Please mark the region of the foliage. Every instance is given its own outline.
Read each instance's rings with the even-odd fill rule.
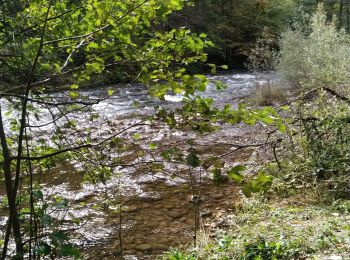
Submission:
[[[277,103],[282,103],[286,102],[287,98],[286,93],[286,89],[281,89],[283,88],[273,83],[268,82],[270,83],[266,83],[258,84],[251,98],[248,99],[248,101],[255,105],[260,106],[269,106],[274,105]]]
[[[1,65],[1,107],[6,110],[0,119],[2,169],[6,184],[9,209],[9,225],[13,227],[13,235],[16,242],[16,254],[22,259],[25,254],[30,256],[69,256],[80,258],[77,249],[69,242],[69,238],[60,231],[60,221],[55,221],[47,211],[50,203],[40,190],[33,190],[37,180],[35,173],[48,171],[53,167],[68,161],[87,159],[84,164],[87,177],[93,182],[101,181],[105,183],[112,173],[110,165],[120,165],[120,159],[107,156],[112,148],[122,151],[128,148],[122,141],[114,142],[118,135],[111,135],[99,143],[93,144],[93,133],[89,125],[78,130],[80,124],[71,116],[91,112],[91,106],[112,95],[113,91],[108,89],[103,97],[93,100],[81,93],[80,87],[95,82],[98,77],[109,71],[111,67],[118,66],[136,80],[146,85],[155,96],[161,98],[170,90],[188,95],[193,94],[197,89],[203,91],[207,82],[204,76],[194,76],[186,73],[186,66],[192,63],[206,62],[206,54],[202,51],[211,44],[204,34],[197,35],[184,28],[164,30],[161,25],[169,14],[182,8],[188,2],[183,0],[160,1],[156,0],[144,1],[139,0],[121,1],[108,0],[60,1],[51,0],[25,1],[18,0],[14,6],[9,0],[1,6],[0,39]],[[29,175],[30,185],[22,190],[20,201],[17,195],[21,177]],[[50,93],[61,89],[61,83],[69,83],[69,90],[62,94],[61,99],[54,98]],[[7,231],[3,245],[3,258],[6,258],[8,242],[11,234]],[[66,209],[69,205],[63,200],[50,206]],[[23,236],[29,239],[29,247],[23,248]],[[48,120],[43,122],[40,118],[42,114],[51,115]],[[98,119],[98,115],[91,114],[90,121]],[[49,127],[50,132],[43,131],[41,127]],[[132,66],[133,70],[128,71],[125,65]],[[5,122],[10,122],[9,129],[5,128]],[[47,229],[42,237],[37,235]]]
[[[152,74],[153,80],[170,78],[171,74],[166,76],[160,72],[176,61],[179,64],[188,64],[200,60],[206,60],[204,53],[200,53],[203,48],[209,44],[203,37],[199,37],[184,29],[154,32],[153,27],[158,25],[171,13],[182,8],[186,1],[151,1],[147,4],[143,1],[126,1],[125,3],[105,0],[101,2],[97,1],[83,1],[78,4],[69,0],[58,3],[57,1],[50,9],[48,17],[64,16],[64,22],[58,18],[47,21],[45,35],[45,41],[41,52],[45,54],[40,56],[38,61],[39,65],[37,69],[40,73],[37,81],[53,77],[57,80],[61,77],[74,76],[74,89],[95,76],[107,71],[114,66],[132,64],[135,71],[144,70],[144,75],[149,81],[148,74]],[[7,58],[7,67],[3,66],[8,83],[15,79],[26,82],[26,78],[15,77],[8,68],[12,67],[25,72],[30,68],[30,63],[35,57],[39,44],[37,29],[43,24],[42,20],[47,9],[41,7],[48,6],[48,1],[33,1],[28,5],[23,4],[24,8],[16,14],[7,17],[6,25],[2,23],[3,52],[10,54],[16,53],[16,57]],[[16,39],[23,44],[13,46],[8,35],[16,35]],[[188,53],[197,54],[190,57],[185,57]],[[76,91],[72,91],[71,96],[76,97]],[[26,33],[18,33],[24,29]],[[143,40],[147,35],[148,41]],[[132,17],[128,14],[133,12]],[[17,68],[19,62],[21,67]],[[30,33],[33,30],[36,34]],[[74,69],[77,65],[79,69]]]
[[[276,36],[270,31],[266,28],[263,29],[262,35],[258,38],[254,47],[250,50],[247,61],[247,65],[246,65],[249,70],[256,71],[272,71],[275,67],[277,51],[278,44]]]
[[[332,205],[310,205],[300,192],[311,186],[313,195],[328,195],[330,190],[338,198],[349,193],[349,108],[350,100],[348,96],[350,47],[348,36],[343,29],[338,30],[338,25],[335,20],[329,22],[321,4],[312,17],[308,29],[296,26],[282,35],[281,50],[277,65],[280,73],[288,82],[303,88],[301,94],[292,105],[285,121],[289,123],[285,135],[278,135],[274,149],[275,162],[270,162],[264,171],[268,174],[260,174],[248,180],[243,174],[244,167],[239,165],[225,172],[220,162],[212,164],[214,177],[218,182],[224,172],[232,180],[242,185],[244,193],[254,199],[245,199],[241,210],[228,218],[232,229],[222,231],[213,242],[201,247],[189,250],[188,253],[175,253],[183,259],[194,255],[199,259],[297,259],[320,258],[329,255],[336,255],[344,258],[343,253],[350,251],[347,243],[349,226],[345,217],[349,209],[348,201],[338,200]],[[287,200],[269,204],[253,195],[252,191],[265,191],[272,185],[275,189],[288,188],[281,191],[295,194]],[[210,107],[210,101],[203,104],[196,102],[209,115],[225,115],[221,118],[228,118],[225,110],[218,113]],[[198,157],[191,155],[188,163],[196,167]],[[257,46],[258,51],[267,50],[261,41]],[[256,120],[263,121],[261,116]],[[261,65],[255,60],[255,64]]]
[[[350,45],[348,35],[342,30],[338,30],[335,21],[328,22],[322,4],[311,18],[309,26],[305,28],[298,27],[283,34],[281,42],[281,49],[278,66],[279,72],[289,83],[302,88],[301,94],[291,106],[291,111],[288,112],[288,130],[275,156],[276,162],[275,166],[268,165],[268,172],[278,178],[273,184],[279,194],[288,194],[296,192],[296,189],[303,189],[312,188],[313,192],[327,196],[331,193],[336,197],[347,196],[349,188],[349,181],[348,174],[349,170],[348,157],[349,144],[348,113],[349,104],[348,100],[349,70]]]
[[[164,28],[162,24],[168,15],[179,10],[190,2],[183,0],[148,0],[115,1],[111,0],[57,1],[53,0],[19,1],[15,7],[7,3],[0,8],[4,19],[0,23],[0,54],[3,59],[0,65],[2,90],[0,107],[6,110],[3,116],[0,110],[0,132],[2,159],[2,169],[6,184],[9,210],[8,230],[5,235],[3,246],[3,257],[6,257],[11,232],[16,242],[16,253],[19,258],[40,256],[53,258],[69,256],[79,258],[79,252],[70,241],[69,237],[61,228],[62,221],[52,216],[52,212],[68,210],[70,204],[65,200],[55,197],[52,202],[42,191],[37,173],[45,173],[59,165],[67,165],[75,161],[83,163],[84,178],[94,183],[101,182],[105,184],[112,175],[115,168],[124,167],[130,163],[122,156],[126,153],[135,160],[145,155],[148,151],[140,148],[143,138],[138,132],[123,136],[127,130],[146,123],[134,124],[116,133],[112,131],[96,137],[95,128],[80,123],[79,116],[87,117],[90,124],[98,120],[98,126],[114,126],[112,122],[92,112],[91,107],[113,95],[115,90],[108,88],[101,97],[93,98],[81,92],[81,87],[89,84],[115,66],[145,86],[153,96],[162,99],[170,92],[184,95],[183,107],[173,111],[159,108],[156,118],[149,118],[148,125],[156,120],[163,119],[171,128],[187,126],[200,133],[204,133],[216,130],[220,124],[236,124],[241,122],[252,125],[258,122],[275,126],[281,131],[285,131],[285,126],[275,110],[271,108],[252,110],[241,104],[236,110],[230,104],[222,108],[215,107],[213,99],[201,97],[200,93],[206,90],[208,79],[202,75],[189,73],[188,66],[206,62],[207,58],[204,50],[212,45],[205,34],[196,34],[185,28]],[[165,150],[159,155],[165,160],[176,160],[187,165],[190,173],[194,168],[205,167],[204,161],[192,146],[188,151]],[[263,191],[270,187],[271,177],[260,174],[255,179],[243,181],[246,194]],[[68,91],[52,96],[52,91],[61,91],[61,83],[68,83]],[[24,188],[19,180],[28,175],[29,185]],[[28,238],[30,244],[24,248],[23,238]],[[154,163],[152,169],[162,169],[161,165]],[[48,120],[42,120],[42,114],[49,115]],[[216,71],[216,65],[210,64],[211,70]],[[217,83],[217,89],[223,88],[223,84]],[[9,121],[10,131],[4,125]],[[79,225],[79,219],[71,220]],[[132,65],[133,71],[125,69]],[[21,195],[16,194],[21,187]]]
[[[322,4],[320,5],[312,17],[309,25],[310,33],[305,35],[301,28],[290,29],[282,34],[280,45],[280,52],[278,60],[277,69],[282,77],[289,83],[295,86],[306,88],[325,86],[332,87],[349,84],[349,76],[350,66],[348,61],[350,57],[350,50],[349,37],[345,34],[344,30],[338,30],[335,21],[327,22],[327,18]]]
[[[348,111],[349,105],[346,101],[342,101],[326,91],[315,92],[313,99],[303,103],[295,104],[290,112],[293,115],[287,128],[289,129],[288,134],[281,145],[277,156],[279,159],[279,169],[272,170],[268,170],[272,175],[277,176],[280,181],[277,185],[282,190],[291,192],[296,188],[312,188],[316,193],[320,193],[324,196],[330,195],[335,196],[347,196],[349,188],[349,180],[348,176],[349,168],[349,126],[348,128],[349,116]],[[283,189],[282,184],[286,185]]]
[[[255,242],[245,244],[245,249],[243,255],[239,258],[242,260],[250,260],[265,259],[269,259],[273,260],[280,259],[286,257],[286,255],[284,255],[284,249],[282,244],[277,242],[269,242],[264,239],[264,238],[260,238]]]
[[[163,259],[166,260],[194,260],[196,259],[194,255],[184,253],[178,250],[174,249],[168,253],[163,256]]]
[[[349,32],[349,22],[348,18],[349,16],[348,7],[346,1],[342,0],[337,1],[331,0],[325,0],[323,1],[322,1],[325,10],[327,14],[327,18],[332,19],[332,17],[336,17],[339,24],[339,27],[346,27],[347,32]],[[298,9],[294,11],[299,12],[299,15],[295,14],[295,19],[300,21],[302,20],[298,20],[303,17],[301,15],[300,17],[300,12],[304,13],[305,17],[303,18],[309,17],[313,13],[314,13],[317,8],[317,6],[320,2],[321,1],[313,0],[298,0]]]
[[[230,169],[227,173],[228,177],[237,183],[241,185],[242,185],[242,190],[244,194],[248,197],[249,197],[254,193],[262,192],[266,191],[271,187],[272,181],[272,176],[269,176],[261,172],[255,177],[247,180],[242,174],[246,167],[239,165]]]
[[[213,240],[205,246],[197,248],[192,248],[186,251],[179,251],[185,260],[187,256],[194,255],[199,259],[318,259],[322,257],[333,255],[341,256],[348,252],[349,248],[347,241],[349,226],[345,217],[346,215],[341,207],[347,201],[339,201],[330,205],[320,204],[313,202],[309,202],[305,199],[304,195],[300,196],[296,195],[291,197],[287,200],[281,201],[278,199],[271,201],[256,196],[243,201],[241,209],[228,217],[230,225],[229,229],[218,229],[212,234]],[[302,196],[304,198],[303,203],[299,203]]]
[[[172,19],[174,24],[181,24],[184,20],[187,25],[195,31],[204,32],[211,38],[217,47],[208,51],[212,61],[216,63],[222,62],[233,66],[239,66],[241,69],[256,41],[266,30],[275,35],[277,35],[290,18],[292,11],[297,6],[297,1],[291,0],[270,0],[266,1],[250,0],[243,0],[239,1],[231,0],[224,1],[206,0],[195,0],[195,7],[184,9],[182,16],[176,16]]]

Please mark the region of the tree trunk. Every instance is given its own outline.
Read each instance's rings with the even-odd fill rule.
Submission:
[[[347,26],[346,28],[348,33],[350,30],[350,8],[349,10],[350,6],[350,0],[348,0],[347,7]]]
[[[340,0],[339,7],[339,26],[342,27],[343,25],[343,14],[344,4],[344,0]]]
[[[14,190],[13,181],[12,183],[11,161],[10,152],[8,146],[4,129],[3,121],[2,117],[1,106],[0,109],[0,138],[3,156],[3,163],[2,167],[4,172],[5,180],[6,190],[8,201],[9,211],[10,211],[9,215],[9,219],[7,225],[8,225],[2,255],[2,259],[6,258],[8,240],[10,236],[11,230],[11,225],[13,229],[13,233],[16,244],[16,250],[18,254],[18,257],[23,258],[23,248],[22,237],[20,229],[20,225],[16,203],[16,198]]]

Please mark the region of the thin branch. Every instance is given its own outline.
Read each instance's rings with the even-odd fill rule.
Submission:
[[[75,36],[67,37],[59,39],[44,42],[44,45],[47,45],[64,41],[81,39],[82,38],[87,38],[97,33],[98,32],[103,31],[111,27],[113,25],[109,24],[104,26],[103,26],[93,31],[86,34]],[[115,22],[119,22],[120,21],[140,7],[150,0],[145,0],[132,9],[128,11],[123,15],[116,20]]]
[[[67,101],[53,102],[41,100],[45,98],[39,99],[27,97],[21,95],[13,94],[0,94],[0,97],[11,97],[29,101],[29,102],[46,105],[58,107],[57,106],[77,105],[81,105],[88,106],[95,105],[109,98],[111,96],[107,95],[106,96],[96,99],[89,99],[90,102],[84,101],[83,100]]]
[[[45,34],[47,26],[47,21],[51,7],[52,7],[54,0],[51,0],[47,9],[45,17],[45,23],[44,23],[40,37],[40,41],[38,49],[31,69],[30,77],[27,84],[23,101],[21,115],[20,123],[20,127],[18,139],[18,143],[16,169],[14,188],[14,198],[15,200],[19,182],[20,174],[21,163],[21,159],[23,147],[23,141],[24,131],[26,127],[27,105],[28,100],[30,93],[30,87],[31,81],[35,81],[34,77],[36,68],[43,48]]]
[[[147,125],[149,126],[151,124],[142,123],[138,123],[124,129],[113,135],[97,143],[93,144],[86,144],[70,147],[51,153],[40,156],[29,157],[27,156],[22,156],[19,158],[18,156],[14,157],[11,157],[11,160],[19,160],[17,159],[36,161],[53,157],[67,152],[71,152],[83,149],[92,148],[100,146],[109,141],[110,141],[117,136],[127,131],[132,128],[139,126],[143,126]]]
[[[78,8],[68,10],[62,13],[55,16],[50,17],[45,21],[41,21],[31,26],[27,27],[23,29],[18,32],[11,34],[7,35],[7,39],[9,39],[15,36],[17,36],[26,32],[30,30],[40,26],[46,22],[49,21],[58,19],[72,12],[76,11],[80,9],[83,9],[82,5],[81,7],[76,7]],[[3,43],[5,44],[10,40],[7,40]]]

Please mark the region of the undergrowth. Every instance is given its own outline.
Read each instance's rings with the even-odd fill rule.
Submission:
[[[268,202],[260,197],[245,199],[242,210],[231,218],[231,228],[228,230],[218,230],[214,238],[204,246],[181,251],[173,249],[162,257],[165,259],[174,260],[197,259],[238,259],[242,260],[259,259],[319,259],[322,257],[335,255],[346,258],[350,250],[349,243],[350,217],[348,213],[350,209],[350,204],[345,201],[336,201],[328,205],[318,204],[302,204],[297,198],[293,197],[286,200],[275,203]]]
[[[350,115],[349,60],[350,48],[348,35],[342,30],[338,30],[334,21],[329,24],[321,4],[311,19],[307,35],[301,28],[286,31],[282,36],[280,53],[277,57],[277,70],[290,84],[298,87],[300,95],[289,102],[290,108],[285,119],[287,131],[283,134],[277,134],[274,141],[273,154],[274,159],[261,167],[264,172],[273,177],[272,189],[268,192],[251,198],[244,198],[240,210],[227,217],[231,226],[225,230],[217,229],[211,240],[207,240],[195,248],[180,251],[175,249],[164,255],[164,259],[178,260],[191,259],[235,259],[244,260],[295,259],[350,259],[350,203],[349,199],[350,189]],[[258,105],[273,105],[275,100],[282,97],[282,93],[268,85],[257,90],[256,99]]]

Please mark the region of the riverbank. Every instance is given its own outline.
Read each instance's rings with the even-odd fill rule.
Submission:
[[[47,200],[52,201],[56,198],[67,201],[69,208],[56,211],[53,217],[64,220],[67,229],[72,228],[71,222],[78,220],[71,235],[75,242],[82,250],[85,259],[94,259],[104,257],[108,259],[118,259],[121,253],[125,256],[135,256],[139,259],[152,259],[172,247],[185,247],[194,244],[194,233],[199,234],[201,229],[212,230],[219,226],[228,226],[226,216],[236,211],[240,204],[241,198],[237,185],[232,182],[224,182],[220,184],[214,184],[213,175],[206,173],[194,172],[192,177],[184,164],[167,164],[166,169],[149,168],[142,164],[114,171],[107,183],[95,185],[82,182],[85,174],[80,169],[79,162],[71,162],[70,165],[58,166],[42,176],[43,191]],[[196,144],[199,153],[203,159],[215,156],[222,155],[227,167],[239,164],[244,164],[250,167],[251,171],[267,156],[271,156],[264,146],[256,148],[242,146],[261,142],[266,139],[268,129],[261,125],[250,127],[242,124],[234,126],[224,126],[220,131],[203,136],[195,136],[189,132],[169,129],[164,125],[140,127],[137,131],[143,138],[137,141],[144,147],[157,140],[157,149],[151,151],[155,154],[175,146],[182,151],[189,148],[187,141],[189,137],[200,141]],[[135,123],[132,119],[123,118],[123,126]],[[201,195],[199,204],[193,204],[193,196]],[[243,148],[235,151],[234,144],[240,144]],[[129,155],[129,163],[133,163],[133,157]],[[120,123],[115,122],[117,126],[123,127]],[[195,228],[196,221],[201,224]],[[195,214],[198,218],[195,222]],[[119,130],[116,126],[114,131]],[[127,134],[133,136],[132,132]]]
[[[217,228],[214,233],[204,233],[205,237],[197,247],[188,248],[184,250],[173,249],[170,253],[164,255],[163,259],[253,259],[257,257],[261,259],[321,259],[325,260],[336,259],[348,259],[350,250],[349,243],[349,224],[350,220],[349,211],[350,207],[348,201],[342,200],[326,202],[310,194],[300,194],[284,199],[266,199],[266,197],[258,196],[243,200],[238,211],[225,217],[230,225],[225,228]]]
[[[89,175],[82,166],[82,162],[61,158],[58,164],[48,171],[37,176],[44,197],[51,205],[48,211],[53,221],[58,222],[63,230],[68,230],[72,241],[80,248],[85,259],[116,259],[124,257],[143,259],[153,259],[173,247],[186,247],[194,244],[194,235],[200,235],[200,230],[214,230],[219,226],[228,226],[226,216],[240,208],[241,195],[236,184],[225,178],[219,180],[209,171],[190,169],[183,160],[175,161],[167,161],[160,157],[163,152],[175,149],[185,154],[193,146],[203,161],[215,156],[221,157],[226,168],[241,164],[246,165],[252,175],[260,163],[272,157],[271,150],[264,143],[272,129],[261,124],[250,126],[239,124],[231,126],[222,124],[219,131],[203,135],[197,134],[187,129],[172,129],[160,121],[148,122],[148,116],[152,115],[152,107],[158,103],[172,109],[181,103],[165,101],[160,102],[147,96],[147,91],[136,85],[117,92],[115,96],[92,107],[101,117],[91,122],[90,114],[80,113],[75,115],[73,119],[78,122],[74,130],[81,131],[87,128],[92,132],[91,138],[95,142],[114,133],[123,132],[119,137],[122,144],[115,143],[114,154],[108,154],[112,158],[120,158],[124,166],[114,168],[109,174],[109,178],[96,184],[88,183]],[[270,74],[235,74],[217,76],[211,79],[220,80],[227,84],[228,88],[222,91],[216,91],[214,86],[208,86],[208,90],[204,94],[215,99],[218,106],[228,103],[235,105],[245,97],[251,94],[259,82],[270,81]],[[104,90],[90,90],[84,94],[92,97],[100,95]],[[4,209],[0,222],[4,231],[7,213]],[[50,120],[41,111],[40,124]],[[49,129],[40,129],[46,132],[49,141]],[[138,108],[132,105],[135,101],[139,103]],[[4,199],[4,188],[2,184],[1,191]],[[63,119],[56,124],[64,124]],[[156,163],[162,159],[163,165]],[[26,183],[27,179],[23,178],[22,182]],[[196,197],[200,199],[194,204]]]

